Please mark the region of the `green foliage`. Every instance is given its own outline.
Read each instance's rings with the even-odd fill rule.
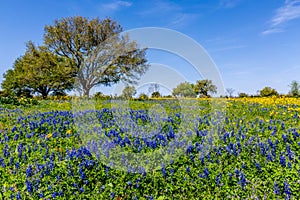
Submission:
[[[16,60],[14,64],[13,69],[7,71],[7,72],[4,76],[4,80],[2,84],[2,88],[9,93],[12,93],[17,96],[24,96],[28,97],[31,95],[36,93],[41,95],[45,99],[51,92],[58,93],[62,94],[66,90],[72,89],[74,83],[72,78],[75,72],[74,67],[72,67],[72,62],[68,59],[55,55],[49,51],[43,46],[37,47],[30,41],[27,45],[27,49],[24,55]]]
[[[279,95],[277,91],[274,89],[270,87],[265,87],[261,90],[260,91],[260,96],[265,97],[273,96],[277,96]]]
[[[217,92],[217,87],[213,84],[211,80],[210,80],[204,79],[206,80],[198,80],[195,85],[194,88],[194,90],[197,95],[200,95],[198,94],[205,96],[205,97],[209,97],[210,96],[209,93],[212,93],[213,94]]]
[[[192,98],[197,96],[197,95],[194,90],[194,85],[190,83],[186,82],[182,82],[184,83],[180,83],[175,89],[174,87],[172,94],[175,96],[184,97],[188,97]]]
[[[39,103],[36,99],[28,98],[24,98],[8,97],[0,97],[0,105],[7,106],[7,105],[18,106],[25,106],[38,105]]]
[[[237,95],[241,98],[248,97],[248,94],[244,92],[242,92]]]
[[[136,90],[134,86],[130,86],[128,85],[123,89],[121,97],[126,99],[130,99],[136,94]]]
[[[300,96],[300,86],[298,82],[294,80],[295,81],[292,81],[291,85],[290,83],[290,88],[291,88],[289,93],[290,95],[295,97]]]
[[[148,94],[142,93],[141,93],[138,98],[140,100],[147,100],[150,98],[146,95]]]
[[[151,94],[151,98],[160,98],[161,96],[161,94],[157,91],[156,91]]]
[[[97,100],[107,100],[111,99],[111,97],[107,95],[105,95],[101,92],[97,92],[96,94],[95,92],[94,98]]]

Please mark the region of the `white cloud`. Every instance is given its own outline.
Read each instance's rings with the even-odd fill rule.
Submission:
[[[283,6],[279,8],[275,11],[275,14],[269,22],[270,23],[270,27],[266,30],[261,33],[265,35],[267,34],[271,34],[274,33],[283,32],[283,26],[288,22],[292,20],[296,19],[300,17],[300,0],[286,0]]]
[[[131,2],[125,1],[119,0],[121,1],[114,1],[110,3],[102,4],[101,6],[104,10],[109,11],[115,11],[121,9],[123,7],[129,7],[133,4]]]

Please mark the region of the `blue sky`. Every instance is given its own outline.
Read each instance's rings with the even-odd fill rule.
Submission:
[[[193,0],[179,1],[157,0],[140,1],[120,0],[111,1],[91,0],[66,0],[62,1],[48,0],[31,0],[25,1],[19,0],[1,1],[0,10],[0,73],[2,82],[2,75],[7,69],[11,68],[15,59],[23,54],[25,50],[25,43],[30,40],[37,44],[42,45],[43,41],[44,26],[53,24],[54,20],[64,17],[79,15],[91,18],[97,17],[104,18],[109,16],[120,23],[125,31],[135,28],[148,27],[159,27],[172,29],[180,32],[194,39],[205,49],[219,69],[225,88],[235,88],[235,93],[244,92],[254,94],[265,86],[273,87],[281,93],[287,93],[289,89],[288,85],[294,80],[300,81],[300,0],[265,0],[261,1],[249,0],[205,0],[199,1]],[[152,63],[158,63],[172,67],[184,75],[190,82],[195,82],[199,77],[195,76],[192,71],[186,70],[190,65],[176,55],[156,50],[149,50],[147,58]]]

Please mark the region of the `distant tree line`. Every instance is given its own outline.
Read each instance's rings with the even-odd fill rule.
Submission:
[[[162,97],[165,98],[171,98],[175,97],[184,98],[209,97],[217,92],[217,88],[211,80],[206,79],[204,80],[198,80],[195,84],[187,82],[183,82],[177,85],[172,91],[172,95],[164,96],[160,94],[159,89],[159,84],[150,84],[148,91],[148,95],[142,92],[137,98],[139,99],[158,98]],[[238,97],[242,98],[245,97],[263,97],[280,96],[280,94],[273,88],[267,86],[260,90],[259,90],[257,95],[250,95],[244,92],[238,93]],[[120,98],[131,99],[137,92],[134,86],[127,85],[124,89]],[[300,89],[299,85],[297,81],[293,81],[290,85],[290,90],[288,96],[295,97],[300,97]],[[227,88],[226,91],[228,95],[224,97],[233,97],[233,92],[236,91],[232,88]]]

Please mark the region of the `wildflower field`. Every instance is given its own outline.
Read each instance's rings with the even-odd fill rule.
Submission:
[[[126,102],[126,106],[118,106],[118,102],[108,101],[97,101],[93,108],[79,109],[73,100],[43,100],[33,103],[12,104],[3,103],[0,107],[0,199],[160,199],[300,199],[300,98],[234,98],[232,99],[192,99],[181,101],[174,99],[168,99]]]

